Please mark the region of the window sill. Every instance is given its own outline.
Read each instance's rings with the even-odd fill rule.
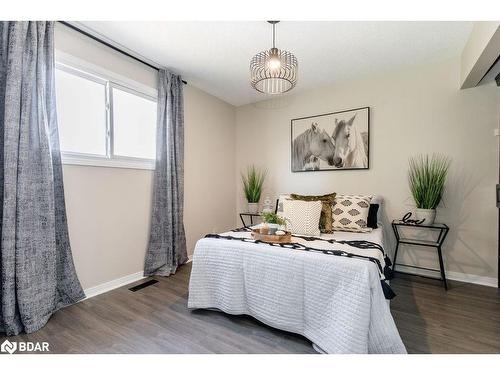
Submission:
[[[155,170],[155,160],[123,157],[117,157],[111,158],[88,155],[77,155],[62,153],[62,165],[76,165],[85,166],[102,167],[119,168],[134,169]]]

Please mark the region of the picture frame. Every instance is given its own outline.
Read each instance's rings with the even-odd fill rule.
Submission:
[[[291,120],[291,172],[297,172],[348,170],[364,170],[369,169],[370,133],[370,107],[360,107],[356,108],[317,115],[297,118]]]

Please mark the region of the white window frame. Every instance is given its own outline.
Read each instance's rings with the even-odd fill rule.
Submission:
[[[92,154],[61,151],[62,164],[104,167],[155,170],[155,160],[151,159],[121,156],[114,155],[113,150],[114,139],[113,134],[113,108],[112,93],[114,88],[128,92],[156,102],[157,100],[157,91],[154,89],[108,71],[63,53],[59,52],[57,55],[56,68],[83,78],[105,85],[106,99],[105,107],[106,111],[106,135],[106,152],[106,156]]]

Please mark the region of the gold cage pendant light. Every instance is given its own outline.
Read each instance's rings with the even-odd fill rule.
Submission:
[[[272,25],[273,35],[273,45],[271,49],[260,52],[253,57],[250,63],[251,82],[251,86],[259,92],[269,94],[281,94],[289,91],[294,88],[297,82],[298,64],[297,58],[290,52],[276,48],[275,43],[276,39],[276,35],[275,31],[276,25],[279,21],[267,21]]]

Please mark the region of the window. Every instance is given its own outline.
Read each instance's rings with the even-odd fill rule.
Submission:
[[[143,168],[150,169],[154,168],[156,133],[156,99],[149,95],[115,80],[108,80],[58,63],[56,71],[56,85],[58,120],[63,163],[118,167]]]
[[[115,155],[126,156],[149,159],[155,159],[156,111],[156,102],[132,92],[115,87],[112,90],[113,108],[114,138],[114,146],[113,150]]]
[[[76,153],[106,156],[106,136],[107,130],[106,115],[106,87],[105,83],[71,74],[62,70],[58,70],[56,78],[57,102],[57,109],[61,150]]]

